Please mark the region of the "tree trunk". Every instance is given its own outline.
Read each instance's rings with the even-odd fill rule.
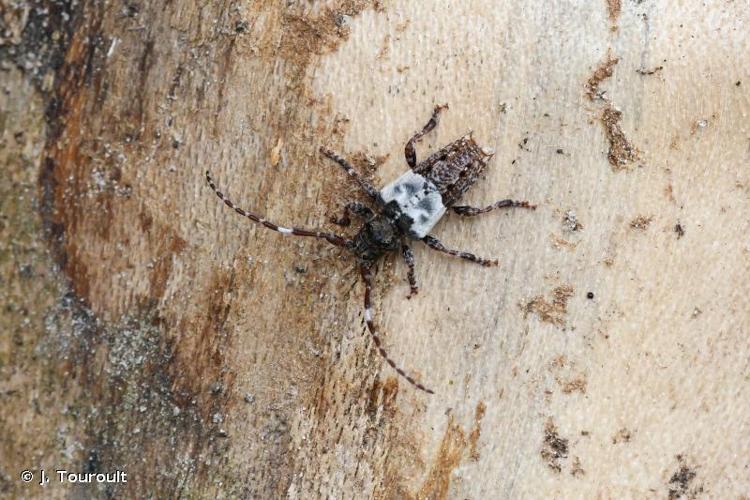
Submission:
[[[0,491],[9,497],[486,498],[742,498],[750,492],[749,292],[750,272],[750,99],[748,11],[744,2],[522,2],[363,0],[304,2],[39,2],[6,2],[2,13],[0,120],[1,195]],[[405,170],[404,143],[441,103],[449,103],[438,127],[417,146],[419,159],[471,129],[479,143],[497,150],[484,176],[466,196],[466,205],[483,206],[507,197],[537,203],[536,211],[512,209],[474,217],[445,216],[434,232],[448,246],[501,260],[499,268],[484,268],[414,245],[420,294],[407,302],[406,267],[397,255],[382,260],[375,290],[375,317],[390,356],[436,394],[420,393],[383,362],[363,324],[363,287],[353,258],[323,241],[282,236],[243,219],[220,203],[204,182],[206,168],[235,203],[284,224],[353,234],[328,222],[350,200],[364,200],[353,180],[317,151],[322,145],[339,151],[379,187]],[[128,482],[76,483],[57,469],[78,473],[125,473]],[[42,468],[50,483],[39,486]]]

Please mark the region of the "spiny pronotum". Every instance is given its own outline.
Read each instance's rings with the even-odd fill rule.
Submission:
[[[399,251],[408,266],[409,298],[418,292],[414,257],[407,240],[420,240],[432,249],[485,266],[495,266],[499,262],[478,257],[468,252],[449,249],[428,233],[449,208],[461,216],[473,216],[508,207],[536,208],[527,201],[502,200],[483,208],[455,205],[483,172],[493,153],[480,148],[470,133],[456,140],[418,163],[414,145],[425,135],[436,127],[441,112],[448,105],[436,106],[427,124],[405,144],[405,158],[410,169],[379,191],[360,175],[348,161],[329,149],[321,147],[320,152],[335,162],[357,181],[374,205],[374,209],[358,202],[350,202],[345,206],[343,217],[331,221],[344,227],[351,224],[351,215],[355,215],[365,221],[353,239],[329,232],[281,226],[254,212],[238,207],[216,187],[210,173],[206,170],[206,180],[219,199],[238,214],[281,234],[321,238],[336,246],[345,248],[353,254],[357,262],[365,286],[364,299],[364,317],[367,327],[380,354],[394,370],[416,388],[431,394],[434,392],[408,374],[391,359],[385,350],[374,323],[371,295],[376,260],[387,253]]]

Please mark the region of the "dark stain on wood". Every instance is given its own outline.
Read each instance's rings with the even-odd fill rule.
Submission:
[[[424,483],[415,497],[419,500],[440,500],[448,498],[452,472],[461,462],[467,445],[464,431],[459,425],[455,423],[453,417],[450,417],[435,460]]]
[[[629,164],[638,159],[638,151],[630,142],[625,135],[621,127],[620,122],[622,118],[622,113],[608,105],[602,112],[601,119],[609,145],[608,160],[611,165],[613,170],[618,171],[623,170]]]
[[[468,440],[470,448],[469,453],[469,457],[474,461],[478,461],[480,457],[480,454],[478,450],[478,443],[481,433],[481,423],[486,411],[486,405],[481,400],[477,405],[475,411],[475,417],[474,426],[471,432],[470,432]]]
[[[610,19],[613,23],[616,22],[620,15],[621,11],[621,0],[606,0],[608,10]]]
[[[564,326],[564,319],[567,314],[567,303],[570,297],[574,295],[574,288],[569,285],[561,285],[552,290],[551,297],[551,301],[547,300],[543,295],[536,296],[524,305],[522,307],[525,318],[531,313],[536,314],[540,320],[557,326]]]
[[[609,53],[606,60],[600,64],[588,79],[585,86],[586,90],[586,94],[590,101],[599,97],[600,94],[599,87],[602,82],[612,76],[614,71],[614,67],[619,61],[619,59],[614,57]]]
[[[372,421],[375,421],[379,409],[382,408],[383,412],[390,418],[394,417],[397,411],[396,400],[399,390],[399,385],[398,380],[394,377],[389,377],[382,381],[378,378],[369,390],[369,394],[368,403],[366,407],[366,413]]]
[[[697,474],[695,467],[689,466],[682,455],[677,455],[679,467],[671,476],[668,483],[668,498],[671,500],[684,499],[693,500],[699,497],[704,491],[703,485],[692,486]]]
[[[599,87],[603,81],[609,79],[613,74],[619,59],[608,53],[607,59],[598,66],[587,81],[585,86],[587,98],[592,101],[599,99],[604,103],[599,119],[604,129],[607,140],[609,144],[608,160],[614,171],[619,171],[624,169],[631,163],[637,160],[639,155],[638,149],[632,145],[624,133],[620,124],[622,113],[614,107],[610,100],[605,97]],[[619,14],[619,0],[617,4]]]
[[[561,461],[568,457],[569,449],[568,440],[560,436],[557,428],[552,419],[550,418],[545,425],[543,443],[540,454],[542,458],[548,467],[555,472],[559,473],[562,469]]]
[[[653,216],[639,215],[632,219],[629,223],[630,228],[635,230],[644,231],[648,228],[651,223],[653,219]]]

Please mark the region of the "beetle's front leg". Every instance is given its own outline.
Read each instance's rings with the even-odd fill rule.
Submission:
[[[335,224],[342,226],[349,226],[351,223],[350,213],[366,220],[371,218],[375,215],[370,208],[359,202],[350,202],[345,206],[343,215],[341,218],[331,217],[330,221]]]
[[[492,211],[493,210],[501,208],[512,208],[510,207],[525,208],[535,210],[537,206],[531,204],[527,201],[518,201],[507,199],[506,200],[502,200],[484,208],[479,208],[468,206],[454,206],[450,208],[456,213],[463,216],[474,216]]]
[[[416,154],[414,145],[418,141],[425,135],[434,129],[437,125],[439,121],[439,115],[442,110],[448,108],[447,104],[435,106],[430,119],[420,132],[418,132],[412,137],[410,139],[405,146],[405,158],[410,168],[415,168],[417,164]]]
[[[401,250],[402,248],[402,256],[404,260],[408,267],[408,274],[407,274],[410,287],[410,292],[406,299],[408,299],[417,294],[419,289],[416,281],[415,262],[413,253],[408,245],[402,243]]]

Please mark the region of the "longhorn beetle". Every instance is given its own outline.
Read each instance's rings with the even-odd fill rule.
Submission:
[[[440,112],[448,105],[435,106],[428,123],[405,144],[405,159],[411,169],[379,191],[360,175],[348,161],[329,149],[321,147],[320,152],[338,164],[356,180],[375,206],[375,210],[359,202],[350,202],[345,207],[343,217],[331,221],[342,226],[350,226],[352,213],[365,221],[352,239],[329,232],[281,226],[267,220],[261,215],[238,207],[218,189],[208,171],[205,176],[208,184],[221,201],[240,215],[281,234],[321,238],[336,246],[349,250],[355,257],[365,286],[364,299],[364,317],[367,327],[380,354],[393,369],[415,387],[430,394],[435,393],[410,376],[391,359],[384,348],[373,321],[371,293],[376,261],[386,253],[400,251],[408,267],[409,298],[418,292],[413,254],[408,244],[409,239],[423,241],[429,248],[485,266],[496,266],[498,261],[481,258],[466,252],[448,249],[436,238],[428,234],[449,208],[461,216],[476,216],[499,208],[516,207],[535,209],[529,202],[505,199],[483,208],[455,205],[483,172],[494,153],[483,149],[474,141],[471,132],[449,144],[418,163],[414,145],[438,124]]]

